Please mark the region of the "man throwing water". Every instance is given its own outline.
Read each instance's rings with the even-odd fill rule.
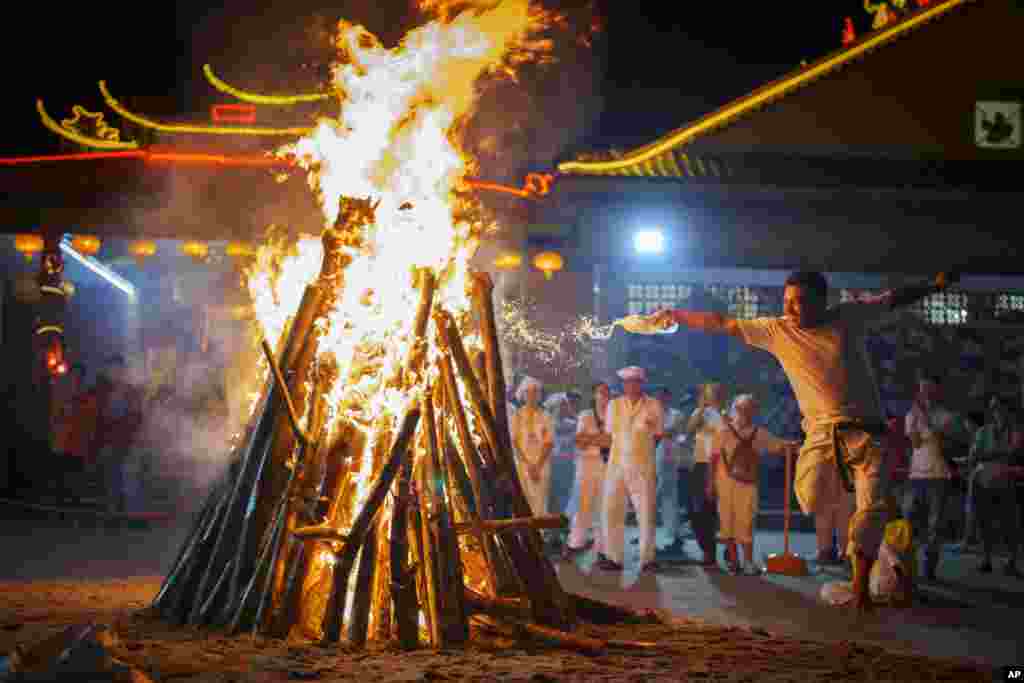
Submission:
[[[955,275],[941,273],[932,284],[893,290],[868,302],[848,302],[829,308],[827,304],[828,284],[820,272],[800,271],[792,273],[785,282],[783,316],[738,321],[716,313],[703,313],[680,310],[662,310],[653,316],[655,323],[667,326],[674,323],[698,330],[728,334],[773,354],[782,366],[792,386],[803,416],[803,429],[806,436],[797,465],[795,488],[802,510],[811,514],[841,486],[856,490],[856,511],[850,522],[848,554],[853,560],[855,604],[862,612],[871,608],[868,586],[870,570],[882,541],[886,522],[885,489],[886,478],[880,449],[873,437],[884,432],[885,415],[864,343],[868,325],[895,308],[908,305],[927,295],[941,291],[958,280]]]

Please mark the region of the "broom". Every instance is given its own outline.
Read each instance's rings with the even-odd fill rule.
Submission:
[[[807,576],[809,572],[804,559],[790,552],[790,534],[792,483],[793,479],[792,472],[792,466],[793,456],[792,451],[787,451],[786,458],[784,517],[784,553],[771,555],[766,558],[766,572],[791,576]]]

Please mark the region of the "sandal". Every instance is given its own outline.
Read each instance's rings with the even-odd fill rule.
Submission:
[[[977,568],[977,571],[981,573],[990,573],[994,570],[990,561],[986,561]]]

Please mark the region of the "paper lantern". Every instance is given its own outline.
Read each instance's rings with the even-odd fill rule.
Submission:
[[[208,255],[209,249],[208,244],[202,241],[190,240],[186,240],[180,247],[181,253],[194,259],[199,262],[204,261]]]
[[[231,241],[226,248],[226,254],[232,258],[239,259],[254,257],[256,254],[256,248],[251,243],[239,241]]]
[[[138,266],[141,268],[147,258],[153,256],[156,252],[156,243],[152,240],[135,240],[129,246],[129,250],[135,259]]]
[[[18,252],[24,254],[27,262],[31,262],[34,254],[41,252],[44,247],[44,241],[41,235],[33,233],[17,234],[15,237],[15,247]]]
[[[521,265],[522,261],[522,257],[520,253],[511,251],[501,253],[493,262],[496,268],[503,271],[510,271],[518,269]]]
[[[81,254],[89,256],[93,256],[99,252],[102,243],[99,237],[94,235],[75,235],[72,241],[72,248]]]
[[[544,273],[545,278],[549,280],[553,277],[553,273],[560,271],[563,267],[564,263],[560,253],[548,251],[542,252],[536,255],[533,260],[533,265]]]

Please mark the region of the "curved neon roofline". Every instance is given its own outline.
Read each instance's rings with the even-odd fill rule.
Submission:
[[[241,90],[225,82],[216,76],[209,64],[203,64],[203,72],[208,82],[216,89],[221,92],[232,96],[242,101],[254,104],[258,104],[278,106],[288,106],[296,104],[320,101],[328,99],[332,96],[326,93],[316,93],[292,95],[282,95],[278,96],[253,93]]]
[[[749,110],[765,104],[826,74],[838,66],[868,52],[893,38],[959,6],[976,0],[949,0],[908,17],[894,25],[858,42],[846,49],[821,59],[793,75],[771,82],[748,95],[742,97],[703,117],[692,124],[678,129],[662,139],[641,147],[620,159],[600,162],[585,162],[574,161],[559,163],[558,170],[565,173],[578,172],[608,172],[620,170],[649,160],[710,130]]]
[[[233,127],[205,126],[189,124],[168,124],[155,121],[129,111],[112,96],[107,88],[105,81],[99,81],[99,87],[106,103],[111,109],[126,119],[147,128],[164,132],[195,134],[234,135],[267,136],[301,136],[312,132],[313,128],[307,127],[279,128],[255,127]]]
[[[50,116],[46,110],[42,99],[37,99],[36,107],[44,126],[51,131],[69,140],[81,145],[98,149],[111,150],[131,150],[138,149],[138,144],[132,141],[116,141],[84,135],[73,131],[60,125],[57,121]]]

